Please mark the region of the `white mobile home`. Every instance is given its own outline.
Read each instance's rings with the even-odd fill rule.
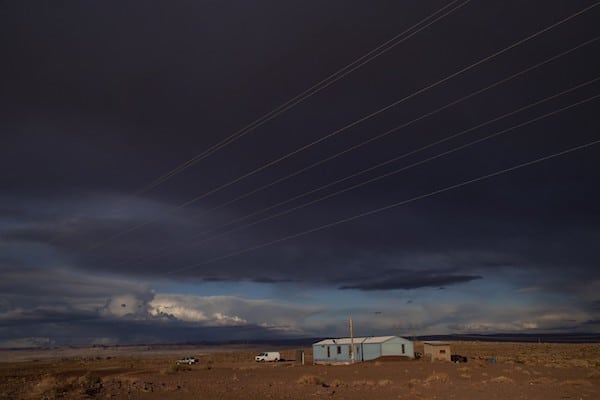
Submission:
[[[410,358],[414,358],[414,347],[412,341],[396,336],[384,336],[380,337],[360,337],[354,338],[354,358],[355,362],[359,362],[373,360],[385,356],[402,356]],[[327,339],[313,344],[313,359],[314,363],[350,363],[352,360],[351,347],[352,338],[340,338],[338,339]]]

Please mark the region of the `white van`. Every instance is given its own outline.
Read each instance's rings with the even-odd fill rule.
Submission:
[[[279,352],[263,352],[256,356],[255,357],[255,361],[258,362],[263,362],[276,361],[274,362],[280,361],[281,357]]]

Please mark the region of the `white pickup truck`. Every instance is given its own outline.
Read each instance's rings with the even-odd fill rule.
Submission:
[[[255,357],[255,361],[258,362],[263,362],[276,361],[274,362],[280,361],[281,357],[279,352],[263,352],[256,356]]]
[[[191,365],[196,363],[199,361],[194,357],[184,357],[186,358],[179,359],[175,362],[178,364],[184,364]]]

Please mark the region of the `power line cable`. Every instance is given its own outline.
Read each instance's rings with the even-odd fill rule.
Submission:
[[[397,174],[454,153],[499,136],[584,104],[594,100],[600,97],[600,95],[596,95],[583,100],[531,119],[527,121],[499,131],[443,152],[389,172],[334,192],[310,201],[235,228],[203,239],[197,244],[254,226],[267,221],[287,214],[369,184]],[[356,173],[297,196],[296,199],[300,198],[324,189],[333,185],[361,175],[431,147],[475,130],[491,123],[507,117],[565,94],[574,91],[574,88],[568,90],[544,99],[484,123],[460,132],[415,150],[360,171]],[[580,88],[600,80],[600,76],[592,80],[576,87]]]
[[[520,169],[587,148],[595,145],[600,144],[600,139],[569,148],[562,151],[519,164],[488,174],[484,175],[452,185],[421,195],[358,214],[307,230],[299,232],[267,242],[238,251],[221,256],[212,258],[201,263],[193,265],[169,272],[169,274],[174,274],[197,268],[201,266],[243,254],[279,243],[320,231],[368,216],[431,197],[472,184],[486,180]]]
[[[175,207],[162,215],[166,215],[175,211],[186,207],[204,198],[268,168],[309,148],[349,129],[402,103],[441,84],[478,66],[504,53],[541,35],[546,32],[579,16],[599,5],[599,1],[547,27],[512,44],[507,47],[492,54],[444,78],[394,102],[376,111],[364,116],[345,126],[310,143],[290,152],[230,181],[191,199]],[[87,250],[93,250],[115,239],[159,220],[162,216],[157,217],[130,227],[115,234],[102,241],[90,246]]]
[[[339,152],[308,165],[264,185],[254,189],[205,211],[201,215],[207,214],[237,202],[257,193],[283,182],[348,153],[387,136],[398,131],[469,99],[510,81],[540,67],[558,59],[596,41],[600,40],[600,36],[598,36],[560,53],[532,66],[518,72],[506,78],[497,81],[492,84],[471,93],[423,115],[393,128],[389,130],[343,150]],[[272,208],[270,207],[257,212],[257,214]]]
[[[179,165],[133,193],[135,195],[143,194],[160,185],[176,175],[211,155],[285,112],[307,99],[323,90],[344,77],[378,57],[386,53],[413,36],[468,4],[472,0],[466,0],[452,8],[460,0],[453,0],[417,23],[358,58],[279,106],[205,150]],[[107,239],[109,241],[139,228],[131,226],[131,230],[120,232]],[[102,245],[104,243],[97,243],[86,249],[89,251]],[[54,243],[61,235],[59,234],[49,241],[48,245]],[[138,227],[147,225],[145,223]]]
[[[141,194],[155,187],[210,155],[284,112],[327,87],[343,77],[390,50],[440,20],[469,3],[471,0],[464,1],[454,8],[444,13],[423,26],[412,32],[415,28],[439,14],[459,1],[455,0],[409,28],[348,65],[344,67],[269,113],[231,135],[227,138],[160,177],[149,185],[139,190],[134,194]],[[209,195],[221,190],[235,183],[268,167],[262,168],[203,194],[179,205],[167,213],[186,207]],[[93,250],[112,240],[159,220],[160,216],[130,227],[109,237],[104,241],[90,246],[87,250]],[[412,33],[395,43],[393,42],[408,33]],[[287,158],[303,150],[303,149],[291,154],[287,154]],[[307,148],[319,142],[310,144]],[[318,87],[326,82],[324,86]]]
[[[336,180],[311,190],[303,192],[297,195],[267,207],[263,208],[230,221],[226,223],[199,233],[191,240],[195,240],[210,233],[279,207],[366,173],[374,170],[466,134],[473,131],[546,102],[589,85],[600,80],[600,76],[593,79],[574,86],[568,89],[529,104],[470,128],[390,159],[342,178]],[[471,93],[423,115],[406,123],[402,124],[383,133],[375,136],[324,159],[318,161],[294,172],[210,209],[202,214],[206,214],[242,199],[290,178],[365,145],[375,140],[379,139],[432,115],[475,96],[522,75],[596,41],[600,40],[600,36],[582,43],[512,75]],[[155,257],[172,246],[164,246],[157,249],[153,255],[139,258],[134,262],[139,262]],[[203,238],[201,242],[215,238],[212,236],[208,238]]]
[[[287,111],[326,88],[361,67],[378,57],[386,53],[405,41],[464,6],[472,0],[467,0],[452,8],[450,8],[460,0],[454,0],[446,5],[392,38],[312,86],[244,127],[236,131],[229,136],[159,177],[144,187],[138,190],[135,194],[142,194],[158,186],[183,171],[211,155]]]
[[[271,161],[231,181],[193,198],[188,201],[181,204],[178,208],[183,208],[232,185],[246,178],[264,170],[285,160],[299,153],[347,130],[392,108],[447,81],[472,69],[479,65],[504,53],[556,27],[582,14],[600,4],[598,1],[597,3],[567,17],[517,42],[454,73],[401,99],[396,101],[349,124],[335,131],[301,147],[285,155]]]
[[[247,215],[211,230],[214,231],[260,214],[271,209],[276,208],[343,182],[372,171],[445,142],[459,137],[483,127],[538,105],[599,81],[600,77],[591,80],[559,93],[540,100],[468,129],[462,131],[398,156],[321,186],[271,206]],[[252,226],[330,198],[365,185],[399,173],[414,167],[450,154],[522,127],[583,104],[593,100],[600,96],[598,95],[543,115],[514,126],[489,135],[452,149],[416,162],[404,167],[343,189],[303,204],[242,226],[202,240],[205,241]]]

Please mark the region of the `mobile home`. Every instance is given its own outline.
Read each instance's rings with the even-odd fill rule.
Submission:
[[[382,336],[380,337],[358,337],[353,339],[354,345],[354,361],[359,362],[373,360],[385,356],[402,356],[410,358],[414,358],[414,349],[413,342],[404,338],[396,336]],[[326,339],[313,344],[313,359],[314,363],[348,363],[352,362],[352,338],[339,338],[337,339]]]

